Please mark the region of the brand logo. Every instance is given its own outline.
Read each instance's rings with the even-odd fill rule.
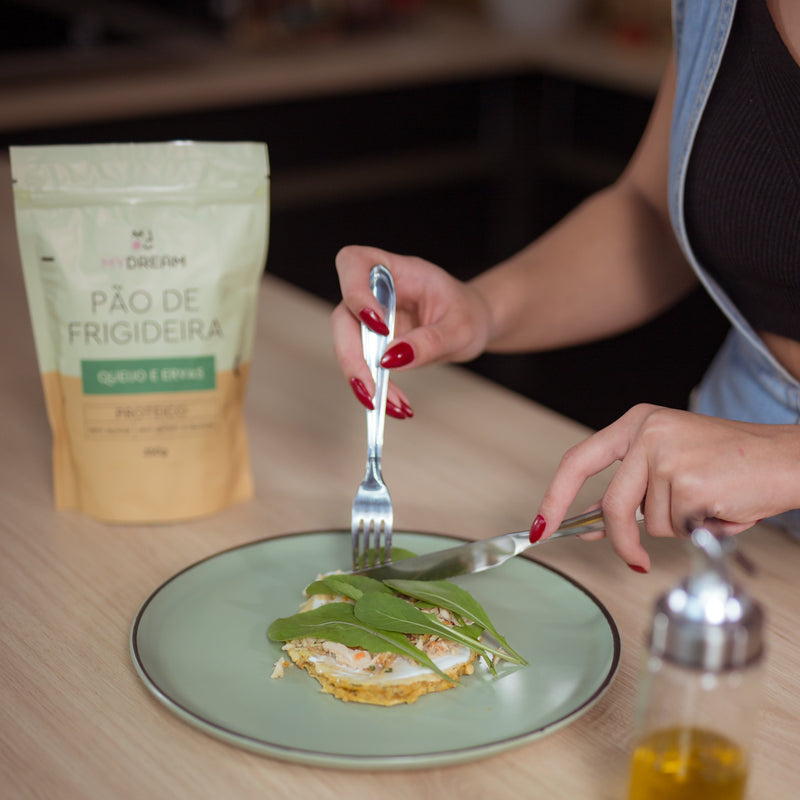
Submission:
[[[149,250],[153,248],[154,244],[152,230],[149,229],[145,230],[132,230],[132,241],[131,246],[134,251],[142,249]]]
[[[100,257],[100,267],[105,270],[126,270],[131,271],[141,269],[152,270],[186,268],[188,264],[187,256],[165,253],[156,253],[152,252],[155,246],[155,238],[152,229],[131,229],[130,252],[126,255],[105,255]]]

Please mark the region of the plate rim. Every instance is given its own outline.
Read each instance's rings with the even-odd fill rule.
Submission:
[[[176,572],[153,589],[140,605],[130,629],[129,644],[131,659],[142,684],[155,699],[185,722],[211,737],[230,745],[263,756],[306,765],[362,770],[406,769],[444,766],[482,759],[534,741],[558,730],[585,713],[601,699],[613,682],[621,662],[621,638],[617,624],[603,602],[579,581],[558,568],[545,563],[526,552],[518,556],[556,575],[584,594],[600,612],[610,632],[612,645],[611,662],[601,682],[583,702],[560,717],[534,730],[498,739],[488,743],[429,753],[415,753],[395,755],[337,754],[265,741],[208,720],[165,693],[149,673],[140,655],[137,634],[148,608],[165,589],[183,575],[209,561],[273,541],[324,533],[348,535],[350,531],[342,528],[291,531],[234,545],[199,559]],[[405,535],[434,537],[471,543],[475,539],[455,534],[403,529],[396,531]]]

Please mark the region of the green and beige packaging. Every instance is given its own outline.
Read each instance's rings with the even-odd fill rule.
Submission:
[[[251,496],[253,488],[242,409],[255,333],[258,284],[265,264],[268,233],[269,173],[266,145],[258,143],[171,142],[167,143],[12,147],[10,151],[18,237],[48,415],[52,430],[55,505],[60,509],[78,509],[103,520],[119,522],[168,522],[212,513]]]

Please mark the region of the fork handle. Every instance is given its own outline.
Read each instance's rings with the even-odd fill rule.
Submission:
[[[388,370],[381,366],[380,362],[388,343],[393,337],[395,317],[395,288],[391,273],[384,265],[378,264],[372,268],[370,275],[370,287],[381,308],[384,320],[389,331],[387,335],[378,334],[362,323],[361,328],[363,355],[372,375],[376,388],[373,400],[374,409],[367,411],[367,469],[380,474],[386,404],[388,392]]]

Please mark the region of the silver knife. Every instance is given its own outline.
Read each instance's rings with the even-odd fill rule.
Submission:
[[[469,543],[423,555],[375,566],[353,573],[381,580],[390,579],[438,580],[460,575],[477,573],[497,566],[535,545],[529,541],[529,531],[521,531]],[[601,508],[565,520],[558,529],[544,541],[549,542],[557,539],[605,529],[605,524]],[[637,522],[643,521],[641,511],[637,511]]]

